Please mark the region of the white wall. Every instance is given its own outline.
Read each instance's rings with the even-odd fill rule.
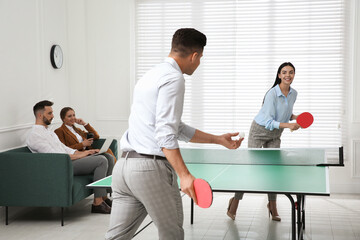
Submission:
[[[1,31],[0,44],[0,108],[1,112],[0,125],[0,151],[24,145],[26,135],[34,121],[32,110],[33,105],[38,101],[47,99],[55,102],[54,109],[55,116],[53,127],[58,127],[61,122],[59,114],[62,107],[70,106],[75,109],[77,116],[89,121],[102,136],[113,136],[119,138],[127,127],[127,120],[129,112],[130,86],[130,56],[130,23],[129,10],[130,0],[87,1],[83,0],[73,1],[55,0],[51,1],[43,0],[0,0],[0,27]],[[64,63],[62,69],[53,69],[50,62],[50,49],[53,44],[60,44],[64,54]]]
[[[134,78],[131,70],[133,58],[132,45],[133,0],[51,0],[0,0],[0,113],[0,151],[24,145],[26,133],[34,122],[32,110],[33,105],[40,100],[47,99],[54,101],[55,122],[54,128],[60,125],[59,110],[65,106],[71,106],[76,110],[76,114],[92,124],[102,136],[111,136],[119,138],[126,129]],[[351,113],[347,123],[349,130],[349,138],[343,141],[350,147],[345,149],[346,159],[345,168],[331,168],[330,172],[331,192],[339,192],[360,193],[360,96],[360,71],[360,3],[352,0],[355,22],[349,24],[349,31],[353,39],[350,60],[351,67],[347,84],[349,105],[344,107],[346,114]],[[52,44],[60,44],[64,53],[64,63],[63,68],[56,70],[51,67],[49,56]]]
[[[66,2],[60,1],[44,1],[30,1],[24,0],[20,1],[2,0],[0,3],[0,27],[1,31],[0,44],[0,71],[1,91],[0,95],[1,107],[0,130],[0,150],[24,144],[24,135],[34,121],[32,110],[33,104],[40,100],[49,99],[56,102],[54,108],[57,113],[61,106],[69,103],[69,81],[67,67],[68,63],[65,59],[65,66],[60,70],[55,70],[51,67],[50,60],[50,49],[53,43],[61,45],[66,53],[68,47],[67,34]]]
[[[70,101],[75,108],[77,115],[86,117],[86,120],[91,122],[102,136],[112,136],[120,138],[122,134],[127,128],[127,120],[129,115],[130,99],[130,25],[129,11],[131,0],[123,1],[114,0],[100,1],[95,0],[79,1],[75,1],[68,0],[68,19],[69,45],[70,81],[73,87],[71,90]]]
[[[359,1],[348,1],[349,6],[348,10],[349,20],[346,24],[347,29],[350,41],[347,44],[349,48],[348,55],[349,59],[346,70],[344,70],[348,78],[343,80],[346,85],[347,94],[346,99],[349,104],[344,107],[344,115],[347,115],[347,121],[342,124],[347,125],[348,133],[348,138],[343,140],[346,147],[344,150],[345,156],[345,167],[330,167],[330,188],[331,192],[344,193],[360,193],[360,99],[359,95],[360,91],[360,76],[358,76],[360,65],[360,5]]]

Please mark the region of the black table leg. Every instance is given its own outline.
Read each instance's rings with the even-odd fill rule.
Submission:
[[[305,195],[297,195],[297,219],[298,235],[298,239],[303,239],[303,235],[305,227],[305,210],[304,205],[305,207]]]
[[[64,209],[65,208],[61,207],[61,226],[64,226]]]
[[[293,197],[289,194],[285,194],[289,199],[291,203],[291,215],[292,231],[292,235],[291,239],[294,240],[296,240],[296,222],[295,224],[296,219],[295,204]]]
[[[304,231],[305,229],[305,195],[303,196],[302,207],[302,215],[303,219],[302,217],[303,227]]]
[[[8,206],[5,206],[5,222],[7,226],[8,224]]]
[[[191,217],[190,221],[191,219],[191,224],[193,224],[193,217],[194,213],[193,215],[194,209],[194,202],[192,198],[191,200]]]
[[[302,222],[301,219],[301,215],[302,199],[300,195],[297,195],[297,228],[298,232],[297,230],[298,239],[300,239],[301,231],[302,228],[301,223]]]

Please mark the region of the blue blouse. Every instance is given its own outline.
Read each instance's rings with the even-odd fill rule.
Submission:
[[[285,123],[289,122],[292,115],[293,110],[293,106],[296,100],[297,96],[297,91],[291,87],[287,97],[281,92],[279,85],[277,85],[268,91],[265,97],[264,103],[258,114],[256,116],[254,120],[257,123],[272,131],[275,127],[278,130],[281,122]]]

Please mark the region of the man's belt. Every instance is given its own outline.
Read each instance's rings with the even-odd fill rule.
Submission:
[[[127,152],[123,152],[121,156],[123,158],[139,158],[154,159],[163,160],[167,160],[166,157],[156,155],[140,154],[134,151],[131,151]]]

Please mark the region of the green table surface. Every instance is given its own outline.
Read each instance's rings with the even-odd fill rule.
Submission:
[[[323,149],[301,148],[283,149],[240,149],[236,150],[218,149],[181,149],[181,153],[188,168],[193,175],[197,178],[202,178],[209,182],[212,187],[213,191],[218,191],[231,192],[235,191],[254,192],[268,192],[281,193],[319,195],[329,195],[328,167],[320,166],[315,165],[326,162],[326,151]],[[88,185],[88,187],[111,187],[111,176]]]
[[[87,185],[87,187],[92,188],[107,188],[111,187],[112,180],[112,176],[107,176],[109,177],[106,177],[97,181]]]
[[[328,173],[328,167],[304,166],[292,166],[270,165],[235,165],[213,164],[187,164],[189,170],[195,177],[204,179],[209,182],[214,192],[231,192],[240,191],[258,193],[265,193],[272,192],[276,193],[293,194],[320,195],[330,196]],[[104,187],[111,187],[112,178],[110,176],[88,185],[89,188]]]
[[[202,178],[208,181],[214,191],[223,192],[232,192],[239,191],[259,193],[267,193],[269,192],[289,194],[323,195],[330,196],[328,173],[328,167],[304,166],[292,166],[270,165],[233,165],[211,164],[187,164],[189,171],[197,178]]]

